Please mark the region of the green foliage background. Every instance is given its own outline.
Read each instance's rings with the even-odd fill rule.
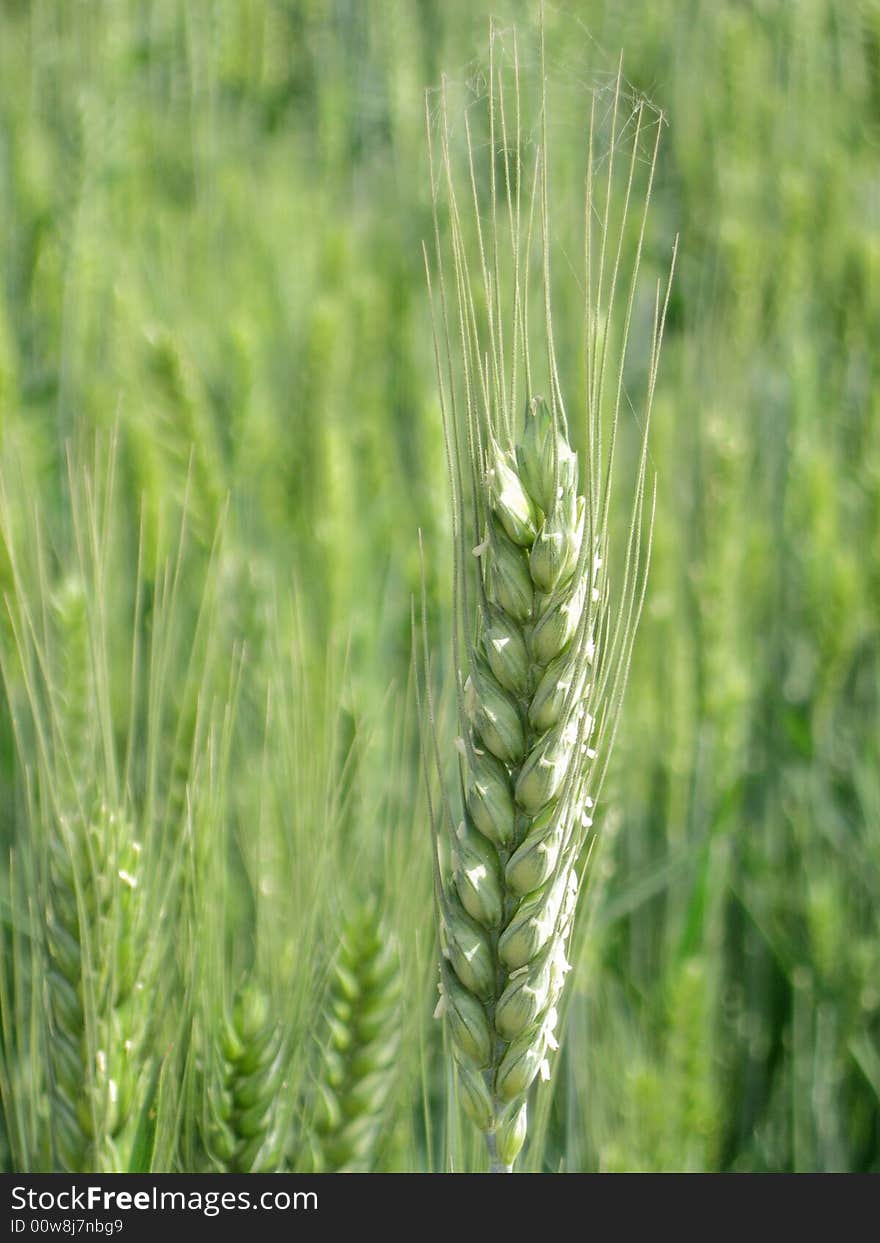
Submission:
[[[321,1041],[321,994],[344,914],[376,893],[400,943],[407,989],[404,1071],[385,1168],[460,1168],[482,1160],[451,1112],[435,1048],[428,836],[409,688],[411,597],[420,590],[419,529],[426,549],[427,599],[441,667],[451,608],[450,520],[421,245],[431,229],[422,90],[448,72],[478,96],[489,14],[533,28],[536,4],[419,0],[10,0],[0,8],[0,461],[4,491],[0,587],[9,604],[0,623],[8,695],[0,711],[0,831],[6,852],[28,850],[27,769],[12,730],[29,712],[11,619],[24,591],[37,613],[83,558],[76,548],[86,464],[115,438],[117,480],[105,506],[111,548],[99,609],[113,683],[101,731],[125,750],[132,637],[157,620],[171,628],[158,723],[142,702],[128,796],[174,854],[187,823],[200,842],[187,857],[189,963],[178,962],[180,996],[195,1028],[205,1000],[185,976],[200,953],[233,992],[243,971],[262,974],[296,1046],[288,1092],[308,1082],[309,1041]],[[612,77],[622,49],[626,79],[667,116],[644,262],[649,280],[664,274],[675,233],[681,238],[651,441],[659,488],[651,582],[588,889],[563,1054],[526,1152],[526,1166],[547,1169],[880,1170],[880,5],[876,0],[590,0],[547,7],[548,68],[577,95]],[[552,138],[558,176],[575,184],[585,138],[575,108]],[[185,512],[186,537],[174,608],[152,609]],[[176,1120],[152,1161],[188,1169],[187,1119]],[[15,904],[5,884],[6,972],[12,975]],[[15,1031],[6,1031],[6,1074],[16,1081]],[[235,703],[234,740],[222,751],[222,718]],[[555,317],[577,323],[576,286]],[[167,785],[151,802],[148,756]],[[35,522],[44,533],[46,555],[36,563]]]

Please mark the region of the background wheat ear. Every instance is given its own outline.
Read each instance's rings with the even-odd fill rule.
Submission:
[[[297,1160],[297,1168],[342,1172],[368,1172],[376,1169],[388,1141],[395,1091],[399,1083],[402,1013],[401,968],[397,941],[372,899],[363,903],[347,917],[333,961],[323,1012],[323,1030],[319,1032],[321,1051],[316,1073],[309,1136]]]
[[[236,691],[231,687],[216,720],[207,729],[189,805],[189,857],[187,863],[187,923],[191,940],[182,954],[193,999],[193,1021],[189,1045],[188,1090],[190,1123],[184,1145],[186,1167],[221,1173],[270,1173],[283,1167],[290,1116],[290,1094],[287,1083],[290,1064],[288,1014],[279,999],[278,981],[268,972],[254,926],[253,906],[257,896],[247,876],[230,877],[231,842],[227,777],[234,732]]]
[[[238,989],[222,1033],[223,1075],[219,1090],[211,1099],[219,1101],[219,1124],[213,1145],[224,1169],[231,1172],[271,1172],[279,1168],[286,1147],[286,1135],[281,1120],[280,1098],[287,1056],[284,1028],[273,1008],[270,993],[254,978],[244,981]]]
[[[24,783],[16,813],[21,827],[15,874],[28,882],[27,900],[17,884],[14,904],[17,936],[29,939],[14,955],[13,990],[0,989],[1,1024],[22,1029],[11,1065],[28,1080],[32,1106],[17,1111],[15,1161],[20,1169],[84,1172],[137,1172],[169,1165],[177,1140],[176,1105],[167,1087],[175,1074],[179,1031],[161,1003],[179,984],[173,961],[180,847],[176,832],[167,838],[162,810],[169,802],[159,761],[160,726],[174,722],[175,697],[168,685],[172,636],[177,624],[173,569],[153,595],[153,645],[144,659],[141,560],[138,556],[133,599],[114,590],[120,579],[119,560],[131,557],[130,526],[119,511],[115,444],[99,442],[90,460],[79,450],[69,452],[67,530],[50,530],[37,519],[24,540],[8,520],[7,498],[0,484],[0,528],[15,588],[6,602],[12,643],[0,650],[0,661]],[[21,1006],[29,1005],[30,1021],[20,1028]]]
[[[509,1171],[527,1136],[527,1098],[534,1079],[549,1077],[567,971],[567,954],[594,811],[611,749],[645,588],[650,551],[650,504],[646,515],[647,439],[669,285],[656,293],[628,531],[619,551],[610,536],[614,460],[638,270],[662,121],[642,100],[628,108],[620,71],[609,104],[607,133],[598,119],[596,98],[588,108],[583,216],[583,358],[557,357],[552,310],[549,134],[553,118],[542,41],[535,64],[526,69],[517,36],[492,29],[490,37],[485,117],[477,123],[467,108],[457,111],[445,83],[436,110],[428,109],[428,142],[434,202],[434,264],[427,266],[453,511],[456,669],[459,716],[459,799],[445,798],[433,819],[436,905],[441,957],[439,1014],[445,1017],[464,1110],[486,1137],[491,1170]],[[634,267],[621,271],[622,242],[634,216],[638,237]],[[425,618],[423,632],[429,719],[434,722]],[[582,427],[569,422],[567,405],[583,410]],[[442,773],[441,745],[433,729],[433,759]],[[605,168],[601,187],[595,179],[601,153]],[[471,136],[479,123],[484,146]],[[612,592],[609,568],[619,577]]]
[[[109,738],[106,714],[109,674],[108,651],[100,642],[100,607],[94,591],[93,566],[85,556],[45,594],[42,614],[33,609],[34,595],[26,592],[23,567],[14,559],[20,594],[12,623],[19,666],[25,673],[26,696],[15,719],[22,756],[30,755],[32,780],[28,788],[26,812],[30,825],[28,870],[33,880],[32,904],[37,951],[32,959],[30,984],[41,1021],[43,1045],[31,1049],[32,1058],[43,1061],[40,1082],[33,1085],[48,1134],[38,1145],[51,1167],[75,1172],[129,1170],[149,1076],[149,1008],[145,1001],[153,963],[143,921],[143,870],[140,834],[103,749]],[[45,587],[49,572],[39,550],[37,561],[38,582]],[[7,688],[12,686],[11,671],[4,661]]]

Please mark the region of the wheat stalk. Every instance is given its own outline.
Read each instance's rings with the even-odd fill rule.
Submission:
[[[527,1136],[527,1095],[536,1077],[549,1078],[549,1056],[558,1046],[558,1010],[569,964],[566,955],[595,804],[608,761],[645,587],[651,540],[645,536],[647,437],[666,302],[657,288],[642,441],[620,588],[612,597],[605,568],[609,554],[609,502],[626,350],[660,126],[642,102],[633,109],[620,223],[613,234],[611,224],[622,78],[619,73],[613,99],[604,204],[592,184],[597,123],[594,100],[588,136],[584,254],[585,458],[573,450],[552,322],[546,72],[542,31],[540,68],[541,132],[526,190],[519,53],[515,34],[507,68],[497,64],[499,33],[492,27],[488,76],[488,224],[482,218],[478,172],[467,112],[464,116],[466,163],[462,177],[473,207],[473,232],[468,234],[459,202],[446,83],[439,99],[439,163],[428,109],[428,139],[434,201],[436,296],[430,265],[426,261],[453,508],[460,816],[447,798],[434,815],[435,892],[442,956],[438,1013],[445,1016],[465,1111],[486,1137],[492,1170],[509,1171]],[[615,381],[609,341],[627,222],[643,138],[653,128],[648,180],[624,313]],[[427,691],[437,771],[443,770],[431,699],[427,628],[422,622]],[[534,266],[540,271],[540,330],[528,321]],[[450,297],[443,227],[448,231],[455,302]],[[602,430],[609,410],[611,433],[603,453]],[[542,364],[533,354],[540,334]]]

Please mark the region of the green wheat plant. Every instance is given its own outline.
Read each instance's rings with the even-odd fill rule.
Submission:
[[[204,764],[211,778],[199,782],[188,807],[186,913],[187,942],[181,961],[191,999],[192,1020],[188,1040],[187,1103],[181,1154],[183,1168],[223,1173],[273,1172],[282,1167],[289,1110],[285,1111],[289,1051],[284,1011],[255,950],[252,910],[254,891],[247,877],[237,876],[229,841],[230,808],[227,783],[238,695],[235,688],[222,707],[222,723],[210,726],[199,764]]]
[[[441,953],[439,1014],[445,1017],[463,1109],[486,1138],[491,1170],[509,1172],[528,1135],[528,1095],[535,1079],[547,1079],[559,1038],[559,1013],[569,961],[567,955],[595,809],[611,750],[646,585],[652,505],[648,492],[648,431],[669,285],[657,283],[629,529],[619,562],[612,547],[610,514],[615,458],[640,257],[662,120],[639,100],[625,118],[620,74],[610,104],[603,185],[597,186],[600,134],[595,97],[588,124],[584,183],[582,359],[558,358],[552,313],[549,119],[543,43],[539,60],[538,140],[528,150],[525,80],[515,32],[506,38],[492,27],[482,148],[477,145],[467,109],[458,148],[447,86],[442,90],[435,137],[429,112],[428,136],[435,221],[434,277],[426,256],[453,512],[459,799],[445,798],[433,818],[436,905]],[[621,256],[631,214],[636,214],[636,256],[629,273],[622,272]],[[581,410],[581,452],[573,448],[571,406]],[[638,179],[647,140],[647,179]],[[444,768],[434,730],[436,767]]]
[[[140,1172],[337,1169],[479,1172],[514,1155],[516,1170],[880,1171],[880,560],[880,194],[880,0],[745,3],[317,0],[18,2],[0,5],[0,1162],[4,1173],[96,1166]],[[380,936],[395,940],[400,992],[391,1092],[356,1121],[370,1139],[357,1153],[333,1145],[355,1116],[358,1001],[345,993],[370,970],[371,931],[348,929],[372,897]],[[426,648],[411,621],[423,567]],[[440,932],[447,1022],[435,1021]],[[684,238],[664,316],[670,240]],[[116,439],[113,497],[100,440]],[[409,691],[415,651],[422,711]]]
[[[346,727],[344,761],[335,786],[345,788],[345,797],[325,814],[331,835],[340,834],[332,872],[333,896],[324,915],[324,948],[315,955],[322,965],[312,1004],[320,1017],[310,1033],[312,1052],[309,1081],[293,1136],[290,1166],[296,1171],[381,1172],[425,1168],[434,1104],[426,1101],[425,1026],[433,984],[429,943],[431,931],[423,916],[430,903],[430,878],[425,869],[424,839],[412,830],[426,812],[418,762],[418,737],[410,685],[397,692],[395,688]]]
[[[34,603],[28,596],[18,548],[7,548],[20,590],[11,623],[25,695],[15,722],[20,752],[31,773],[25,795],[31,834],[25,868],[33,883],[29,923],[34,945],[29,986],[40,1019],[32,1073],[46,1135],[31,1134],[38,1150],[47,1153],[51,1169],[111,1171],[129,1169],[150,1074],[150,995],[154,984],[155,954],[145,926],[143,845],[133,811],[119,784],[109,717],[110,674],[107,649],[100,641],[101,616],[95,606],[100,534],[95,496],[83,496],[77,540],[82,551],[76,567]],[[49,574],[43,548],[37,553],[41,584],[45,588]],[[10,662],[3,661],[7,692],[13,692],[14,678]]]
[[[204,695],[199,658],[190,661],[174,690],[168,681],[182,622],[179,594],[184,545],[153,584],[150,646],[145,641],[143,583],[136,573],[133,599],[117,589],[129,550],[119,508],[116,444],[100,445],[91,461],[75,450],[69,456],[67,533],[48,530],[38,517],[24,541],[9,519],[12,493],[5,478],[0,489],[0,527],[15,589],[6,600],[9,643],[0,656],[23,781],[16,810],[21,828],[8,872],[15,880],[7,899],[15,934],[0,993],[4,1037],[1,1081],[18,1169],[122,1173],[164,1165],[176,1142],[173,1109],[157,1109],[178,1069],[179,1021],[157,1001],[160,979],[173,991],[180,983],[173,957],[183,835],[171,783],[185,774],[179,734],[187,694]],[[26,1005],[31,1018],[23,1029],[17,1019]]]
[[[209,1168],[223,1172],[271,1172],[280,1168],[287,1138],[281,1121],[281,1090],[284,1083],[286,1051],[283,1026],[274,1012],[269,993],[255,979],[248,979],[239,987],[226,1020],[219,1032],[210,1026],[204,1034],[203,1048],[215,1051],[215,1066],[219,1061],[220,1073],[216,1079],[207,1078],[204,1105],[209,1114],[205,1137]]]
[[[370,900],[347,919],[333,965],[325,1008],[326,1030],[321,1035],[321,1062],[316,1083],[310,1161],[313,1168],[343,1172],[367,1172],[375,1168],[391,1121],[401,1048],[402,1008],[401,973],[397,940]]]

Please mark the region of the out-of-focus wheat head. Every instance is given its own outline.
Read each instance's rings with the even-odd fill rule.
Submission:
[[[112,1172],[126,1169],[137,1120],[138,1095],[142,1088],[141,1048],[145,1026],[145,963],[140,860],[141,849],[130,816],[101,802],[90,776],[90,734],[95,692],[85,586],[80,576],[70,575],[55,594],[53,612],[57,651],[55,687],[58,708],[54,723],[60,750],[69,762],[60,764],[54,825],[47,837],[45,868],[45,944],[48,966],[46,977],[51,1075],[50,1119],[57,1160],[66,1171],[89,1169]]]
[[[548,1078],[568,962],[567,952],[598,793],[608,764],[646,584],[653,505],[647,484],[648,432],[669,285],[656,288],[628,536],[613,567],[609,519],[618,421],[626,393],[623,377],[662,118],[639,99],[626,110],[621,73],[611,91],[584,99],[583,357],[557,357],[551,295],[552,246],[548,92],[543,33],[538,64],[538,116],[526,115],[527,82],[516,34],[492,28],[481,145],[474,138],[469,110],[454,113],[447,82],[428,108],[428,141],[434,208],[434,256],[426,259],[453,513],[460,800],[444,798],[433,816],[436,903],[441,951],[440,1003],[457,1067],[462,1106],[487,1139],[492,1170],[509,1170],[527,1135],[527,1095],[536,1077]],[[423,627],[430,747],[439,773],[444,768],[431,699],[427,625]],[[577,400],[581,428],[569,412]]]
[[[223,1041],[225,1079],[219,1100],[223,1126],[218,1131],[216,1147],[222,1153],[224,1171],[239,1173],[273,1172],[279,1167],[284,1151],[284,1129],[279,1120],[279,1097],[282,1089],[286,1057],[283,1026],[273,1016],[269,995],[254,981],[249,981],[238,990],[230,1019],[225,1026]]]
[[[301,1158],[311,1169],[344,1172],[368,1172],[374,1169],[391,1127],[391,1106],[399,1078],[402,1000],[398,943],[378,912],[376,902],[366,902],[346,919],[333,967],[325,1010],[326,1031],[316,1086],[316,1096],[310,1152]]]
[[[28,975],[12,981],[18,991],[30,985],[40,1018],[39,1033],[21,1053],[31,1070],[31,1090],[44,1124],[19,1139],[21,1154],[34,1163],[68,1171],[120,1172],[130,1169],[152,1072],[150,1000],[156,963],[147,928],[142,840],[136,817],[116,775],[109,720],[109,659],[102,629],[104,618],[91,571],[103,565],[100,553],[83,557],[50,592],[45,569],[38,580],[46,603],[41,611],[32,607],[15,548],[9,544],[18,597],[9,609],[14,648],[27,692],[12,710],[20,756],[28,771],[27,804],[29,835],[20,851],[29,880],[36,951]],[[83,526],[94,536],[96,507],[83,516]],[[14,686],[9,657],[2,668],[6,687]],[[34,536],[43,557],[40,532]]]

